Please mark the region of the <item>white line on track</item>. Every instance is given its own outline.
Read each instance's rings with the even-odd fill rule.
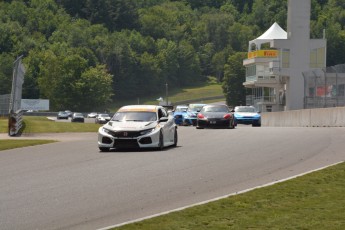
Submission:
[[[114,225],[98,229],[96,230],[106,230],[117,227],[133,223],[152,218],[167,214],[174,212],[180,211],[188,208],[208,203],[222,199],[232,196],[248,192],[258,188],[261,188],[269,186],[289,180],[308,174],[314,172],[319,171],[321,170],[344,162],[345,161],[342,161],[332,164],[319,168],[309,171],[296,175],[283,179],[272,182],[262,185],[243,190],[241,191],[218,197],[204,201],[185,206],[175,209],[163,212],[148,216],[129,221]]]

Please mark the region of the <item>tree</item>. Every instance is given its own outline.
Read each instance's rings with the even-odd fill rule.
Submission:
[[[190,33],[191,27],[189,23],[193,20],[193,13],[190,7],[180,2],[168,2],[160,5],[156,5],[149,8],[144,8],[139,10],[139,15],[140,31],[143,35],[152,37],[155,39],[165,38],[165,39],[177,41],[182,39]]]
[[[72,49],[68,47],[66,43],[53,43],[49,50],[43,51],[37,54],[40,60],[38,67],[38,85],[40,89],[40,94],[41,98],[46,98],[50,100],[52,110],[59,110],[67,108],[73,110],[85,110],[95,108],[102,106],[110,101],[113,94],[111,86],[112,80],[112,76],[106,72],[105,65],[98,65],[94,67],[88,66],[88,60],[87,60],[78,54],[78,49]]]
[[[192,85],[196,83],[201,82],[204,80],[201,76],[201,72],[200,61],[195,49],[194,48],[187,40],[182,40],[178,45],[178,70],[177,75],[178,81],[176,85],[174,86],[179,87],[180,87]]]
[[[112,85],[112,76],[108,72],[105,65],[97,65],[96,67],[92,67],[86,70],[82,73],[80,78],[75,82],[75,91],[79,94],[75,97],[79,98],[76,102],[78,105],[79,110],[86,111],[90,111],[96,108],[101,109],[109,104],[112,100],[113,93],[111,85]]]
[[[0,95],[5,94],[10,94],[11,92],[12,87],[13,69],[13,64],[15,60],[16,59],[9,54],[7,53],[0,53]]]
[[[224,77],[222,86],[226,99],[227,104],[230,106],[244,105],[245,101],[246,91],[243,85],[242,85],[245,80],[245,70],[242,64],[243,60],[247,54],[243,52],[238,52],[228,58],[227,62],[224,68],[225,68]]]

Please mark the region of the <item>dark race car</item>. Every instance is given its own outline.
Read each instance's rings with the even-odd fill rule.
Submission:
[[[197,124],[196,128],[198,129],[209,128],[228,128],[233,129],[235,126],[235,122],[234,117],[232,113],[229,109],[227,105],[207,105],[202,108],[202,110],[198,113],[197,118]]]

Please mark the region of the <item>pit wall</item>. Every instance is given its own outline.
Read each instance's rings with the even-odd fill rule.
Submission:
[[[310,109],[296,110],[277,112],[266,112],[261,114],[262,118],[262,126],[271,127],[345,127],[345,107],[335,107],[331,108],[326,108]]]

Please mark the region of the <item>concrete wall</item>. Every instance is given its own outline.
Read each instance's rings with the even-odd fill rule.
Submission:
[[[331,108],[309,109],[298,110],[294,110],[278,112],[262,113],[262,126],[283,127],[345,127],[345,107],[335,107]]]

